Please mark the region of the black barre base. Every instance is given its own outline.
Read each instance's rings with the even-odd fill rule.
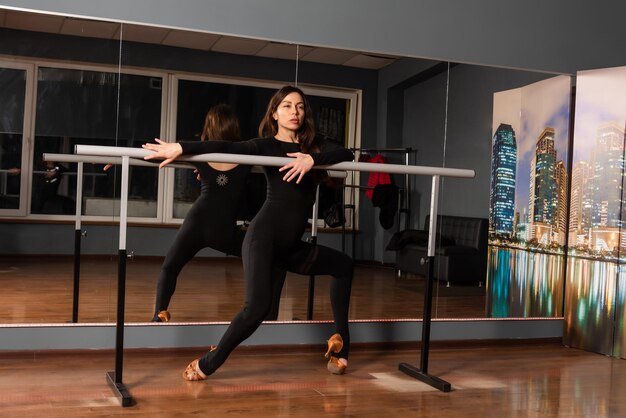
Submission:
[[[423,372],[419,369],[407,363],[399,363],[399,370],[443,392],[451,392],[451,384],[435,376],[432,376],[428,374]]]
[[[123,383],[119,383],[115,381],[115,372],[107,372],[106,374],[108,383],[111,388],[120,400],[122,407],[125,407],[134,405],[134,400],[127,389]]]

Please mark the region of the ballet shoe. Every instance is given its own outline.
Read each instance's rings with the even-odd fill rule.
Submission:
[[[207,377],[200,369],[198,363],[200,359],[195,359],[187,366],[182,375],[183,379],[190,381],[199,381],[207,379]]]
[[[194,359],[186,368],[182,374],[183,379],[190,381],[197,381],[206,380],[208,376],[202,372],[199,366],[199,359]],[[218,346],[211,346],[209,351],[212,352],[216,350]]]
[[[171,317],[170,313],[166,310],[161,310],[157,315],[158,320],[159,318],[159,322],[169,322],[171,318]]]
[[[330,373],[338,375],[341,375],[345,374],[347,368],[347,364],[343,362],[338,358],[331,355],[330,359],[327,364],[327,368]]]
[[[331,354],[333,353],[337,353],[341,351],[343,347],[343,340],[340,334],[336,333],[335,333],[327,340],[328,348],[327,352],[325,354],[325,358],[331,358]]]

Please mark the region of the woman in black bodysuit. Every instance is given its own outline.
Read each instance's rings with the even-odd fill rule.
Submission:
[[[278,267],[305,275],[332,275],[330,294],[336,332],[328,341],[328,370],[335,374],[343,374],[346,370],[350,342],[348,322],[348,315],[353,269],[352,259],[341,252],[319,245],[312,245],[301,240],[315,199],[316,184],[323,173],[318,170],[304,176],[315,165],[324,165],[353,160],[353,153],[340,146],[315,136],[311,111],[301,90],[287,85],[273,95],[259,129],[260,138],[235,143],[222,141],[167,143],[157,139],[158,144],[145,144],[144,148],[157,151],[144,159],[162,159],[161,168],[183,154],[195,154],[219,152],[268,156],[294,157],[294,161],[282,167],[264,167],[268,186],[266,201],[249,226],[242,248],[242,255],[246,280],[246,299],[244,307],[235,317],[217,346],[201,358],[190,363],[182,376],[188,380],[203,380],[218,369],[234,349],[257,329],[270,308],[272,300],[272,270]]]
[[[238,209],[242,203],[242,197],[251,167],[246,165],[219,163],[193,163],[197,170],[201,184],[201,192],[189,211],[168,252],[162,266],[158,280],[153,322],[166,322],[170,320],[170,314],[167,309],[176,287],[178,276],[183,268],[195,255],[201,249],[209,247],[224,253],[240,257],[245,231],[237,225],[237,217]],[[236,115],[228,105],[220,104],[209,109],[206,116],[201,140],[217,140],[240,141],[239,123]],[[271,311],[265,319],[276,320],[280,296],[285,275],[285,271],[274,271],[277,294],[274,298]]]

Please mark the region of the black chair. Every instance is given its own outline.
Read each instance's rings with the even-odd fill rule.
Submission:
[[[438,218],[434,265],[434,278],[446,282],[448,286],[452,284],[472,284],[481,285],[486,276],[488,244],[488,219],[441,215]],[[427,266],[421,263],[422,258],[427,257],[428,242],[429,216],[426,216],[424,230],[406,230],[395,233],[386,249],[396,251],[396,268],[399,274],[406,272],[427,276]]]

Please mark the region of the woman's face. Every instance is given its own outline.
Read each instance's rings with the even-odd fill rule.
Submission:
[[[285,97],[278,106],[276,110],[272,115],[277,122],[279,132],[282,130],[297,131],[302,124],[305,116],[305,108],[304,101],[301,95],[296,92],[292,92]]]

